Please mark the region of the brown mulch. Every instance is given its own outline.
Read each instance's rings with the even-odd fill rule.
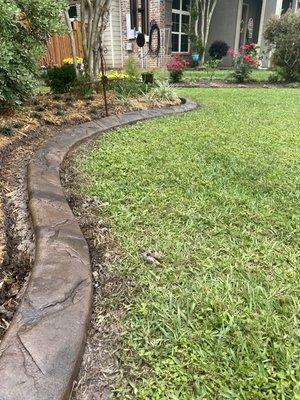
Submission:
[[[95,118],[100,118],[105,116],[102,95],[94,95],[86,100],[77,99],[68,95],[57,96],[48,94],[37,96],[17,111],[0,115],[0,179],[1,183],[0,192],[0,340],[6,331],[22,296],[30,272],[34,257],[34,238],[27,206],[27,188],[26,171],[28,163],[35,152],[43,142],[57,134],[63,126],[68,126],[89,121]],[[119,113],[124,112],[124,107],[118,104],[113,94],[109,93],[110,113]]]
[[[49,94],[37,96],[17,111],[0,115],[0,257],[0,342],[7,329],[24,291],[26,286],[34,258],[34,237],[27,205],[27,166],[32,156],[45,141],[57,134],[62,128],[89,121],[105,116],[102,94],[95,94],[84,100],[68,95],[57,96]],[[131,110],[152,108],[142,98],[123,101],[119,101],[113,92],[108,92],[109,114],[120,114]],[[166,102],[159,105],[166,106]]]

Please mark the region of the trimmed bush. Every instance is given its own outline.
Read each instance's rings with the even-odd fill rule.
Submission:
[[[73,64],[66,64],[61,67],[57,67],[48,69],[48,75],[47,82],[51,89],[55,93],[64,93],[69,91],[75,84],[77,79],[75,70]]]
[[[273,51],[272,57],[272,61],[278,72],[285,81],[290,82],[300,82],[300,12],[288,12],[282,16],[272,18],[268,23],[264,33],[264,37]]]
[[[229,48],[228,44],[226,42],[222,41],[214,41],[211,45],[209,49],[209,56],[213,59],[220,60],[227,55]]]

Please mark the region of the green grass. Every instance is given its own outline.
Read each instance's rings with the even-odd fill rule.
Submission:
[[[86,157],[77,161],[91,181],[83,190],[109,203],[107,212],[101,211],[99,218],[109,223],[123,250],[123,260],[115,267],[120,275],[133,281],[130,304],[127,308],[121,345],[118,355],[124,376],[114,393],[114,398],[141,400],[189,400],[196,399],[223,400],[300,399],[299,344],[300,292],[299,288],[300,230],[300,182],[299,91],[290,89],[265,90],[211,89],[190,89],[179,93],[200,102],[203,106],[190,114],[163,118],[115,131],[98,141]],[[144,263],[139,254],[149,249],[163,252],[164,258],[160,266]]]
[[[183,76],[184,80],[189,81],[209,80],[210,77],[205,70],[195,71],[197,70],[186,70]],[[269,70],[253,70],[251,76],[251,80],[259,82],[267,82],[269,76],[275,71]],[[220,70],[217,70],[214,76],[214,80],[225,80],[230,79],[230,75],[232,71],[229,69],[225,70],[224,69]],[[161,70],[156,72],[156,76],[159,78],[163,78],[167,79],[168,75],[168,71]]]

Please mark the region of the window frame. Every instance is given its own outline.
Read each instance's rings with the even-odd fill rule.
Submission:
[[[173,31],[173,23],[172,21],[172,26],[171,37],[172,39],[173,34],[179,35],[178,36],[178,51],[173,51],[173,49],[172,48],[172,53],[177,54],[175,53],[185,54],[189,54],[190,52],[190,41],[188,37],[188,50],[186,51],[181,51],[181,41],[182,35],[188,36],[187,34],[182,32],[182,16],[184,15],[189,16],[189,24],[191,24],[191,16],[190,11],[187,11],[183,10],[183,0],[179,0],[180,2],[180,9],[173,9],[173,6],[172,9],[172,15],[175,14],[179,15],[179,31],[177,32]]]

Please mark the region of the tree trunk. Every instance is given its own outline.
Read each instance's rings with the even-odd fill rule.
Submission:
[[[102,43],[103,33],[107,26],[108,22],[108,17],[110,12],[111,0],[81,0],[81,26],[83,46],[85,67],[86,74],[93,80],[97,79],[100,69],[100,58],[99,54]]]
[[[74,68],[75,68],[77,78],[79,75],[79,73],[77,61],[77,57],[76,44],[74,34],[69,16],[68,11],[66,11],[64,12],[65,20],[67,25],[71,48],[72,55]]]
[[[200,64],[203,65],[205,61],[205,54],[209,35],[211,22],[213,14],[215,10],[218,0],[194,0],[195,2],[196,17],[195,26],[195,34],[200,37],[204,48],[203,54],[201,59]]]

